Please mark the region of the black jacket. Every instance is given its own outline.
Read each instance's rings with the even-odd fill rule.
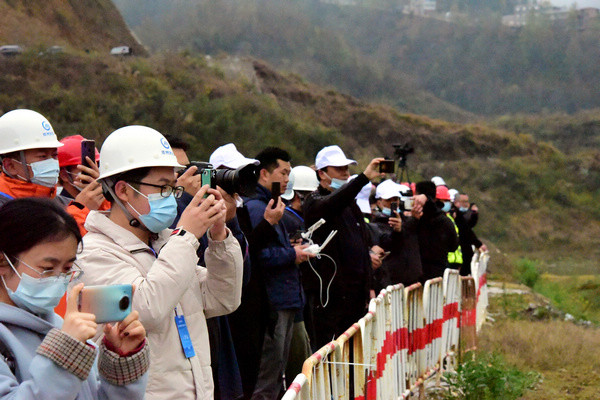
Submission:
[[[360,290],[368,297],[371,275],[371,262],[369,252],[371,241],[361,212],[355,201],[356,196],[369,181],[365,174],[359,174],[357,177],[334,192],[330,192],[321,186],[306,197],[303,207],[306,227],[310,227],[321,218],[325,219],[326,223],[314,232],[313,241],[321,245],[332,230],[338,230],[337,234],[322,252],[332,257],[337,265],[337,272],[332,284],[332,291],[339,294],[350,293],[356,294]],[[325,287],[330,280],[334,272],[333,263],[325,257],[311,261],[321,276]],[[319,281],[314,271],[305,275],[305,290],[319,291]]]
[[[459,244],[458,236],[455,229],[454,225],[448,216],[436,206],[433,201],[428,200],[424,207],[422,217],[418,220],[416,228],[419,244],[423,274],[421,282],[437,277],[442,277],[445,269],[449,267],[448,262],[448,253],[456,250]]]
[[[370,231],[376,235],[373,239],[373,243],[378,245],[391,253],[383,260],[382,267],[374,274],[382,276],[381,287],[376,289],[384,288],[388,285],[402,283],[405,287],[420,281],[422,270],[417,232],[417,225],[418,221],[414,218],[401,215],[402,221],[402,228],[401,232],[396,232],[388,223],[388,217],[381,214],[377,214],[369,225],[375,227]]]
[[[463,259],[463,263],[460,271],[461,275],[466,276],[471,273],[470,266],[472,258],[474,253],[472,248],[472,244],[477,248],[481,247],[482,243],[477,237],[473,230],[473,221],[476,221],[477,213],[473,213],[470,210],[466,212],[457,211],[456,213],[455,222],[459,231],[459,238]]]

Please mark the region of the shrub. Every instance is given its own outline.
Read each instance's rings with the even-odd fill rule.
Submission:
[[[516,269],[517,279],[522,283],[531,288],[533,288],[540,276],[538,261],[522,258],[517,261]]]
[[[445,396],[446,400],[494,400],[498,399],[507,400],[516,399],[522,396],[527,389],[531,389],[540,379],[540,375],[536,372],[524,372],[507,365],[499,354],[488,353],[476,355],[475,359],[464,362],[460,365],[455,373],[450,372],[445,374],[450,388]]]

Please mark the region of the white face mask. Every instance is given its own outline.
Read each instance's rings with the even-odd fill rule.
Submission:
[[[44,160],[35,162],[28,164],[24,164],[27,166],[31,166],[33,175],[29,180],[32,183],[50,188],[54,188],[58,182],[58,178],[60,170],[58,160],[52,158]],[[28,180],[18,175],[18,177],[26,181]],[[17,162],[21,163],[20,161]]]
[[[331,181],[330,186],[333,190],[337,190],[338,189],[348,182],[348,179],[344,180],[335,178],[331,178],[326,172],[325,174]]]

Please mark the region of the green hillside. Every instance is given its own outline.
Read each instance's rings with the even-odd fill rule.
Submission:
[[[501,255],[538,257],[565,271],[576,267],[581,270],[596,271],[600,238],[600,164],[596,158],[564,154],[551,145],[537,142],[530,136],[477,125],[462,125],[399,112],[391,107],[367,103],[346,95],[308,83],[296,75],[282,75],[262,61],[229,58],[211,59],[184,54],[170,53],[143,58],[116,59],[105,55],[63,53],[49,57],[30,53],[0,61],[0,113],[19,107],[33,108],[48,116],[60,136],[79,133],[100,141],[114,129],[129,124],[145,124],[164,132],[183,136],[191,140],[193,158],[206,160],[213,148],[233,140],[245,154],[254,155],[265,145],[277,145],[287,148],[294,155],[293,164],[311,164],[317,151],[324,145],[337,143],[362,164],[375,155],[393,155],[392,143],[410,142],[417,151],[408,158],[413,181],[441,174],[450,185],[470,192],[472,200],[479,204],[483,216],[476,231],[495,250],[495,263],[506,263]]]
[[[388,103],[403,111],[463,122],[473,118],[466,111],[479,115],[501,115],[509,113],[572,112],[600,107],[598,68],[600,61],[600,18],[580,19],[574,14],[559,24],[544,17],[533,18],[520,30],[501,25],[499,11],[511,10],[512,1],[439,1],[440,10],[472,11],[481,15],[458,14],[449,22],[439,19],[402,14],[388,7],[399,3],[373,0],[360,3],[389,9],[334,5],[311,0],[284,1],[274,0],[199,0],[164,2],[157,0],[116,0],[126,19],[146,44],[156,49],[187,48],[201,53],[216,54],[222,51],[230,54],[249,55],[267,60],[280,69],[296,72],[322,84],[333,85],[339,90],[367,100]],[[473,3],[485,6],[476,10]]]
[[[45,0],[41,1],[29,0],[2,0],[0,6],[0,45],[9,44],[16,44],[39,51],[55,45],[71,49],[107,52],[113,47],[124,45],[131,47],[135,54],[146,54],[146,50],[138,43],[125,23],[120,13],[111,0]]]

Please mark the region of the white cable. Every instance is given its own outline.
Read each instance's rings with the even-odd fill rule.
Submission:
[[[337,265],[334,259],[330,256],[326,254],[319,254],[315,257],[320,260],[322,255],[328,258],[333,262],[334,266],[334,272],[328,285],[326,291],[326,302],[323,304],[322,288],[323,286],[322,278],[316,270],[312,265],[309,257],[308,263],[311,268],[318,278],[320,283],[319,288],[319,293],[320,303],[323,308],[325,308],[329,301],[329,293],[330,287],[337,273]],[[312,240],[309,240],[309,245],[313,245]]]

